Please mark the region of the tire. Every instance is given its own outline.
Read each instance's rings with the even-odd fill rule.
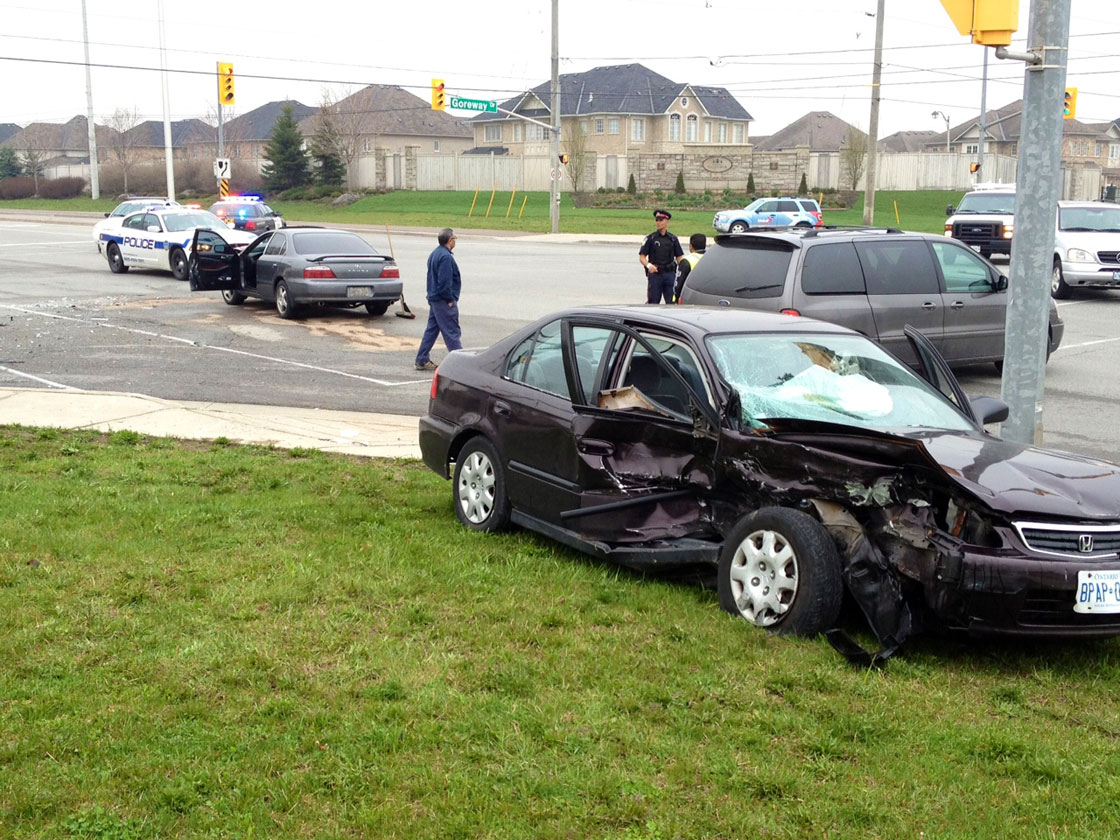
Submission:
[[[456,514],[461,523],[472,530],[483,532],[494,532],[502,530],[508,525],[510,517],[510,507],[506,492],[504,471],[494,446],[483,436],[472,437],[463,447],[456,460],[453,483],[453,503]]]
[[[278,315],[284,319],[291,319],[296,317],[297,307],[284,280],[279,280],[276,285],[275,290],[275,304]]]
[[[368,313],[373,316],[381,316],[385,314],[389,308],[390,302],[388,301],[375,301],[364,305]]]
[[[795,228],[802,229],[807,229],[813,226],[806,222],[800,222],[795,225]]]
[[[184,251],[180,248],[175,248],[169,255],[169,261],[172,273],[175,279],[179,281],[185,281],[188,277],[188,262]]]
[[[1051,284],[1051,293],[1053,298],[1061,300],[1067,299],[1071,297],[1072,291],[1071,287],[1064,281],[1064,277],[1060,260],[1055,260],[1052,271]]]
[[[843,595],[839,556],[834,542],[821,525],[808,514],[788,508],[772,507],[761,509],[741,518],[727,535],[718,566],[718,589],[720,604],[723,609],[769,631],[784,635],[813,636],[833,626],[840,612]]]
[[[130,268],[124,262],[117,243],[110,243],[107,247],[106,254],[111,273],[122,274],[127,272]]]
[[[742,233],[748,231],[748,226],[745,222],[737,221],[732,223],[729,229],[731,233]]]
[[[233,290],[222,290],[222,297],[226,304],[236,306],[244,303],[246,299],[245,295]]]

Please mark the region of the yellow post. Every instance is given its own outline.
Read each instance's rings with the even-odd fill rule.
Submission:
[[[468,217],[471,217],[476,203],[480,188],[476,188],[476,190],[471,205],[470,209],[468,213]]]
[[[519,212],[518,220],[520,220],[524,211],[527,201],[528,196],[526,194],[523,199],[523,203]]]
[[[893,202],[896,216],[896,220],[897,226],[901,228],[901,223],[898,208],[897,200]]]
[[[491,209],[496,193],[496,184],[492,191],[492,192],[485,216],[487,218],[489,217]]]
[[[516,188],[514,188],[512,193],[505,217],[508,219],[510,214],[516,193]]]

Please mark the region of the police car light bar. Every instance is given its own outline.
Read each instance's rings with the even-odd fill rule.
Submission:
[[[232,200],[248,202],[261,201],[263,197],[259,194],[235,194],[227,197],[227,200]]]

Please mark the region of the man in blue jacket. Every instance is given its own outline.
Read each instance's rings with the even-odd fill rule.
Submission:
[[[415,360],[415,368],[422,371],[433,370],[438,366],[430,360],[430,351],[441,332],[448,351],[462,349],[457,302],[460,296],[461,284],[460,272],[452,253],[456,240],[454,232],[451,228],[443,228],[438,235],[438,246],[430,254],[427,263],[427,299],[429,303],[429,317]]]

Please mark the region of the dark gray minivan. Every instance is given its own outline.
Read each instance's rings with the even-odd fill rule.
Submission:
[[[909,324],[927,336],[950,364],[957,366],[985,362],[1003,362],[1008,279],[991,263],[952,238],[887,228],[824,229],[808,230],[787,229],[720,235],[692,270],[682,291],[680,303],[786,312],[836,323],[866,334],[906,362],[917,364],[903,330]],[[1060,344],[1065,327],[1051,301],[1047,357]]]

